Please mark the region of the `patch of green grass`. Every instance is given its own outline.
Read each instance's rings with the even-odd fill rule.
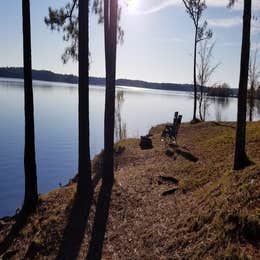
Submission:
[[[121,140],[115,144],[114,145],[114,153],[115,155],[119,155],[123,153],[124,152],[126,148],[135,147],[137,147],[139,142],[139,139],[131,138],[127,139],[125,139]],[[102,170],[103,160],[104,150],[103,150],[97,155],[96,155],[92,161],[92,169],[93,173],[97,174],[101,174]]]
[[[247,183],[243,183],[245,184],[241,184],[238,188],[239,193],[240,192],[244,192],[248,191],[250,185]]]
[[[104,152],[103,150],[97,155],[96,155],[92,161],[92,173],[95,174],[101,174],[102,170],[103,162],[103,156]]]
[[[33,240],[32,243],[34,243],[37,248],[39,248],[43,246],[44,244],[43,240],[39,238],[37,238]]]
[[[134,147],[138,146],[139,142],[139,139],[135,138],[130,138],[128,139],[123,139],[116,143],[115,146],[116,147],[123,147],[125,148],[130,147]]]
[[[229,130],[227,130],[220,134],[205,140],[202,144],[203,147],[206,148],[211,147],[215,147],[219,145],[223,146],[221,145],[233,144],[235,139],[235,135]]]
[[[256,218],[260,220],[260,208],[257,208],[255,212],[255,214]]]
[[[206,168],[195,170],[194,168],[190,171],[193,173],[185,177],[180,180],[180,184],[179,186],[181,191],[185,192],[189,191],[194,190],[216,179],[216,178],[219,174],[214,168],[208,167],[210,168]]]
[[[247,135],[248,139],[250,142],[259,141],[260,139],[260,122],[255,122],[253,123],[248,123],[247,126]]]

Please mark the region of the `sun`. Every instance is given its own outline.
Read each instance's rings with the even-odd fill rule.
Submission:
[[[126,3],[128,7],[130,12],[135,12],[137,9],[139,2],[139,0],[125,0]]]

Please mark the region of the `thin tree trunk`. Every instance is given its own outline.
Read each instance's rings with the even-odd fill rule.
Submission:
[[[200,86],[200,91],[199,106],[199,110],[200,120],[203,121],[202,109],[202,105],[203,99],[204,98],[203,95],[204,90],[203,92],[203,86]]]
[[[23,51],[24,73],[24,100],[25,122],[25,137],[24,160],[25,182],[25,190],[24,199],[23,210],[28,213],[36,207],[38,199],[37,182],[36,162],[35,155],[35,144],[34,121],[34,103],[33,99],[32,76],[31,49],[31,41],[30,18],[30,4],[29,0],[23,0],[22,4],[23,20]]]
[[[116,65],[116,58],[117,36],[117,13],[118,5],[117,0],[111,0],[109,1],[104,1],[105,35],[105,47],[106,69],[106,91],[105,106],[104,139],[104,150],[103,173],[103,180],[107,182],[114,182],[114,136],[115,114],[115,87]]]
[[[90,195],[92,193],[91,170],[90,152],[89,133],[89,63],[88,59],[89,49],[89,37],[88,35],[89,31],[88,26],[89,22],[88,19],[89,19],[88,15],[89,1],[85,0],[79,0],[79,55],[78,59],[79,61],[78,65],[79,75],[78,98],[78,117],[79,143],[78,147],[79,151],[78,172],[78,180],[77,191],[80,196]]]
[[[252,122],[253,118],[254,101],[254,82],[252,82],[250,88],[249,104],[249,121]]]
[[[206,94],[204,94],[203,110],[203,119],[205,122],[206,118],[206,110],[207,102],[206,104],[207,100],[206,98],[207,98]]]
[[[247,96],[248,74],[249,65],[250,47],[250,40],[251,18],[251,7],[252,3],[251,0],[244,0],[244,6],[243,25],[242,48],[241,55],[240,76],[238,96],[238,110],[237,117],[236,140],[235,149],[234,166],[234,170],[238,170],[243,168],[249,164],[249,161],[245,151],[246,133],[246,116]]]
[[[196,122],[196,118],[197,104],[197,88],[196,71],[197,55],[197,39],[198,29],[197,26],[195,31],[194,48],[194,65],[193,69],[194,75],[193,73],[194,83],[194,108],[193,117],[193,121]]]

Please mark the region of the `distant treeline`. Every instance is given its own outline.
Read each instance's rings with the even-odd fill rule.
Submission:
[[[215,87],[207,88],[207,92],[208,96],[219,97],[226,97],[237,96],[237,89],[234,89],[236,90],[226,87],[221,86],[217,86]]]
[[[119,79],[115,82],[119,86],[124,86],[142,88],[156,89],[161,90],[176,91],[180,91],[193,92],[193,84],[186,84],[164,83],[160,83],[148,82],[139,80]],[[32,70],[32,76],[34,80],[46,81],[55,82],[61,82],[73,84],[78,84],[78,77],[74,75],[70,74],[60,74],[56,73],[46,70]],[[12,78],[23,79],[23,68],[17,67],[0,67],[0,77],[5,78]],[[237,89],[233,89],[229,88],[226,90],[222,88],[206,88],[210,96],[237,96]],[[90,85],[96,85],[105,86],[105,79],[98,77],[90,77]]]
[[[78,81],[78,77],[74,75],[70,74],[62,74],[54,73],[50,71],[46,70],[33,70],[32,72],[32,76],[34,80],[47,81],[57,82],[72,83],[77,83]],[[0,77],[11,78],[23,79],[23,68],[17,67],[3,67],[1,68],[0,69]]]
[[[216,87],[206,88],[206,91],[208,96],[217,97],[232,97],[232,96],[236,97],[237,95],[238,90],[236,89],[231,89],[228,85],[224,83],[225,84],[214,86]],[[258,86],[255,90],[254,88],[253,97],[256,99],[260,100],[260,86]],[[250,95],[250,91],[248,89],[248,95]]]
[[[116,83],[121,86],[137,87],[144,88],[157,89],[164,90],[187,91],[193,91],[193,85],[189,84],[183,84],[161,83],[155,83],[142,81],[138,80],[118,79]],[[36,80],[46,81],[59,82],[69,83],[76,84],[78,83],[78,77],[74,75],[70,74],[60,74],[45,70],[33,70],[32,75],[33,79]],[[23,68],[11,67],[2,67],[0,70],[0,77],[11,78],[16,78],[23,79]],[[90,84],[95,85],[105,85],[105,79],[98,77],[90,77]]]

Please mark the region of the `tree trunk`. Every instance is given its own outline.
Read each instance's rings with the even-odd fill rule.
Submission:
[[[249,121],[251,122],[253,121],[253,117],[254,103],[254,82],[252,82],[250,88],[249,103]]]
[[[246,154],[245,148],[246,136],[246,116],[247,96],[248,74],[249,65],[250,47],[250,40],[251,18],[251,7],[252,3],[251,0],[244,0],[244,7],[243,24],[242,47],[241,53],[240,76],[238,96],[238,108],[237,117],[236,140],[235,149],[234,166],[234,170],[242,169],[249,164],[249,160]]]
[[[29,0],[23,0],[22,4],[23,20],[23,51],[24,73],[24,100],[25,122],[25,137],[24,160],[25,182],[25,188],[24,201],[22,211],[28,213],[35,209],[38,200],[37,181],[36,161],[35,156],[35,144],[34,121],[34,103],[33,99],[32,76],[31,49],[31,41],[30,18],[30,4]]]
[[[78,56],[79,63],[78,68],[79,72],[78,99],[78,119],[79,139],[79,143],[78,150],[79,148],[78,171],[78,180],[77,191],[80,196],[90,195],[92,193],[91,170],[90,152],[89,133],[89,63],[88,59],[89,49],[89,38],[88,33],[89,19],[88,15],[89,1],[85,0],[79,0],[79,58]]]
[[[202,86],[200,86],[200,91],[199,106],[199,110],[200,120],[203,121],[202,108],[202,106],[204,95],[203,96],[204,91],[204,87]]]
[[[203,109],[203,119],[205,122],[206,118],[206,114],[207,102],[207,98],[206,94],[204,94]]]
[[[196,76],[197,78],[196,71],[197,55],[197,39],[198,29],[196,26],[195,32],[194,49],[194,63],[193,72],[194,88],[194,108],[193,117],[193,121],[196,122],[197,118],[196,120],[197,103],[197,83]]]
[[[115,114],[115,87],[116,65],[116,58],[117,36],[117,13],[118,5],[117,0],[106,1],[104,1],[104,6],[105,40],[105,48],[106,70],[106,83],[105,106],[105,110],[104,133],[104,149],[103,172],[103,180],[107,182],[114,182],[114,136]]]

